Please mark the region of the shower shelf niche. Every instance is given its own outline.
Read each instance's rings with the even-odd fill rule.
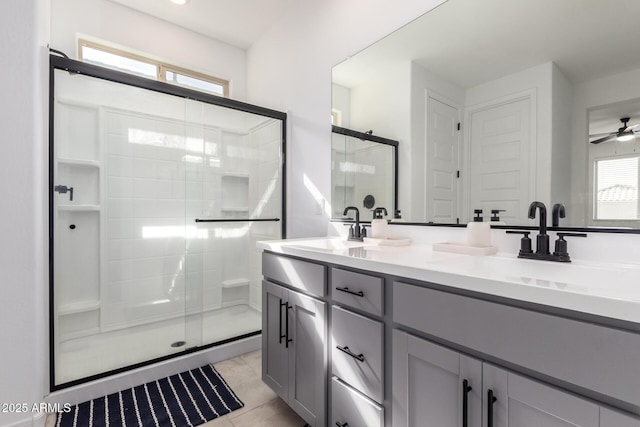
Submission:
[[[234,288],[244,286],[248,286],[250,283],[249,279],[245,278],[238,278],[234,279],[222,280],[222,287],[223,289]]]
[[[234,279],[228,279],[221,282],[222,290],[221,288],[222,294],[221,296],[222,300],[222,307],[226,307],[249,304],[249,287],[250,283],[249,279],[243,278],[236,278]]]
[[[248,175],[240,174],[226,174],[221,177],[222,195],[222,204],[221,211],[226,213],[239,212],[248,212],[249,200],[249,179]]]
[[[81,167],[90,167],[99,168],[101,165],[100,161],[87,159],[65,158],[58,158],[58,163],[60,164],[71,165]]]
[[[99,204],[100,169],[99,162],[92,160],[63,159],[58,161],[56,181],[54,186],[73,187],[73,200],[70,193],[54,193],[59,206],[74,205],[72,206],[86,205],[95,206]]]
[[[58,308],[58,314],[62,316],[67,315],[96,310],[100,309],[100,301],[94,300],[88,300],[84,301],[79,301],[65,304],[61,304]]]
[[[58,210],[63,211],[69,211],[88,212],[97,211],[101,210],[99,205],[84,204],[82,205],[58,205]]]
[[[246,206],[241,206],[237,207],[221,207],[221,211],[224,212],[248,212],[249,210],[250,209]]]

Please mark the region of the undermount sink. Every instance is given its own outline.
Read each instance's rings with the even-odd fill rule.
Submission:
[[[640,269],[631,267],[612,267],[592,265],[582,265],[574,263],[562,263],[546,261],[528,260],[503,256],[471,256],[455,259],[436,261],[430,264],[435,269],[440,269],[466,275],[506,281],[521,284],[555,288],[570,291],[592,294],[598,294],[610,296],[623,288],[627,292],[631,291],[634,295],[629,295],[635,300],[640,300],[640,286],[637,285],[640,279]]]

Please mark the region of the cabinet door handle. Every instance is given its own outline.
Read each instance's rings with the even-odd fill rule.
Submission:
[[[348,289],[350,288],[346,287],[342,287],[344,288],[338,287],[334,288],[339,291],[343,292],[360,297],[364,297],[364,295],[363,291],[359,291],[355,292]]]
[[[288,305],[288,302],[285,302],[286,306],[285,317],[286,315],[285,322],[285,347],[287,348],[289,347],[289,343],[293,341],[294,340],[289,338],[289,319],[288,310],[293,309],[293,306]]]
[[[363,354],[358,354],[358,355],[350,351],[348,346],[344,346],[344,347],[337,345],[336,348],[361,362],[362,362],[366,359],[365,358]]]
[[[487,393],[487,427],[493,427],[493,406],[497,399],[494,395],[494,394],[493,390],[489,389]]]
[[[472,389],[467,379],[463,380],[462,399],[462,427],[468,427],[468,394]]]
[[[337,422],[335,423],[337,427],[348,427],[348,423],[343,423]]]
[[[283,303],[282,299],[280,299],[279,312],[279,343],[280,345],[282,343],[282,339],[286,337],[286,335],[282,333],[282,307],[287,305],[286,301]]]

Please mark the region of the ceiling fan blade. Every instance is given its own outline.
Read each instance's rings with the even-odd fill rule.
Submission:
[[[592,141],[589,142],[593,144],[598,144],[604,142],[606,142],[610,140],[616,139],[616,134],[612,134],[614,135],[609,135],[599,139]]]
[[[632,125],[631,125],[625,128],[627,129],[624,129],[624,132],[629,132],[627,131],[635,130],[639,125],[640,127],[640,123]]]
[[[617,133],[615,132],[610,132],[606,133],[603,133],[591,134],[590,133],[589,138],[593,138],[607,136],[617,135]]]

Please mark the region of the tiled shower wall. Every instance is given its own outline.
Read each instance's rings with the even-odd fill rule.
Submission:
[[[270,120],[247,130],[210,127],[119,111],[106,111],[104,124],[106,167],[107,266],[101,300],[103,329],[118,328],[184,314],[240,303],[249,303],[260,311],[260,294],[259,257],[254,249],[256,240],[279,238],[280,223],[243,222],[195,224],[195,218],[281,218],[280,122]]]

